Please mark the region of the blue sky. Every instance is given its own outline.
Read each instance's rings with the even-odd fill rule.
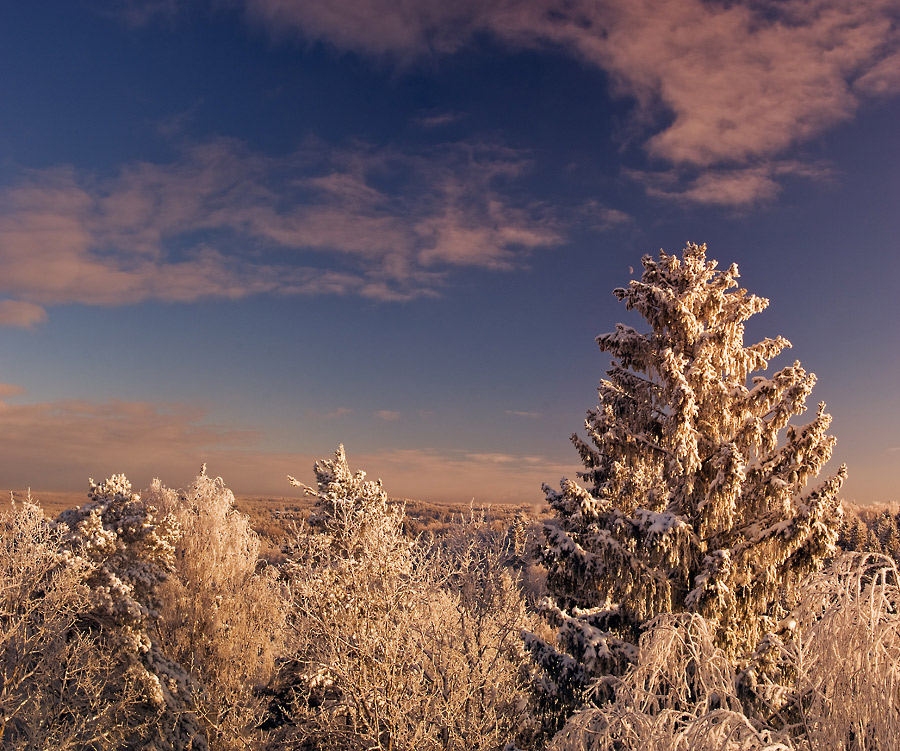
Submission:
[[[825,401],[834,418],[835,460],[850,467],[843,497],[861,503],[898,500],[900,453],[898,238],[900,231],[900,6],[897,0],[788,0],[779,3],[684,0],[303,1],[38,0],[3,8],[0,24],[0,487],[80,491],[90,478],[124,471],[138,488],[157,476],[172,487],[187,483],[204,461],[238,493],[290,495],[287,473],[311,481],[311,462],[345,443],[351,464],[381,478],[392,495],[438,500],[541,502],[541,483],[573,475],[579,465],[568,436],[580,430],[608,361],[592,340],[622,320],[637,324],[610,293],[630,279],[643,254],[703,241],[722,266],[738,262],[744,286],[772,303],[748,325],[748,339],[784,335],[795,345],[773,367],[799,360],[820,378],[810,402]]]

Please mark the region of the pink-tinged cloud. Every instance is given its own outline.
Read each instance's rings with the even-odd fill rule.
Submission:
[[[293,29],[297,34],[376,56],[388,56],[405,65],[419,57],[459,51],[478,33],[487,33],[515,47],[536,48],[551,46],[607,72],[615,94],[635,100],[634,127],[643,133],[647,153],[674,166],[724,169],[761,163],[853,116],[863,99],[900,93],[900,7],[895,0],[790,0],[781,2],[681,0],[485,0],[395,2],[391,0],[336,0],[326,3],[309,0],[244,0],[250,17],[283,35]],[[760,176],[753,190],[745,173],[742,188],[722,183],[724,197],[706,185],[693,190],[692,201],[733,204],[745,193],[751,202],[775,191],[771,176]]]
[[[33,303],[14,300],[0,300],[0,326],[5,326],[31,329],[47,320],[47,314],[44,308]]]
[[[631,216],[622,211],[608,207],[592,199],[587,201],[576,210],[578,220],[597,232],[604,232],[629,223],[633,221]]]
[[[0,400],[13,396],[18,396],[25,393],[25,389],[18,385],[14,384],[0,383]]]
[[[379,410],[375,412],[375,415],[379,420],[387,422],[394,422],[398,421],[401,417],[401,413],[399,411],[389,410]]]
[[[163,404],[114,400],[99,403],[83,400],[60,401],[11,405],[0,400],[0,453],[5,458],[0,467],[0,488],[75,492],[88,487],[88,478],[100,480],[118,473],[125,473],[137,491],[148,486],[157,477],[170,487],[184,487],[195,477],[204,462],[212,475],[220,475],[236,493],[296,496],[284,479],[287,474],[311,467],[316,456],[293,452],[265,451],[259,448],[261,434],[256,429],[211,423],[203,411],[184,404]],[[20,396],[19,388],[5,383],[0,389],[0,396]]]
[[[313,485],[312,467],[315,460],[331,456],[336,446],[322,446],[314,453],[261,450],[261,434],[255,429],[211,423],[204,411],[182,404],[162,404],[114,400],[99,402],[80,400],[10,404],[2,398],[20,396],[24,391],[13,384],[0,384],[0,454],[5,458],[0,469],[0,487],[22,490],[28,487],[50,491],[76,491],[87,486],[88,478],[102,479],[116,473],[126,473],[136,489],[148,487],[155,476],[173,488],[188,484],[204,462],[237,493],[270,495],[276,497],[297,495],[284,478],[289,474]],[[537,503],[542,499],[541,483],[556,484],[562,475],[573,476],[576,468],[537,456],[430,449],[381,450],[353,447],[352,440],[347,449],[352,468],[366,470],[371,478],[383,477],[387,491],[395,497],[466,502],[473,498],[480,503],[508,502]]]
[[[20,182],[0,192],[0,291],[17,299],[0,304],[0,324],[32,326],[42,320],[41,306],[73,302],[92,305],[119,305],[149,300],[188,302],[206,298],[236,299],[256,294],[353,294],[380,300],[401,300],[438,293],[452,267],[511,268],[534,249],[555,245],[562,239],[555,220],[544,208],[516,201],[509,192],[528,165],[518,154],[497,147],[461,144],[428,153],[409,154],[360,146],[338,149],[316,141],[279,160],[249,151],[238,142],[221,139],[187,149],[180,161],[166,164],[139,162],[125,165],[113,176],[102,178],[67,167],[29,171]],[[380,177],[391,174],[407,176],[394,193],[376,187]],[[269,262],[268,250],[293,252],[296,261]],[[341,271],[311,259],[339,255]]]
[[[97,478],[118,472],[134,475],[136,481],[148,482],[155,473],[188,475],[209,458],[243,449],[251,451],[260,435],[252,430],[230,428],[208,423],[202,411],[182,404],[158,404],[114,400],[100,403],[83,400],[62,400],[56,402],[13,404],[0,401],[0,453],[4,458],[0,482],[5,487],[30,487],[65,490],[77,489],[90,476]],[[16,394],[6,385],[7,396]]]
[[[122,19],[128,25],[134,27],[142,26],[155,21],[170,21],[176,17],[186,5],[186,0],[113,0],[105,6],[94,6],[109,15]]]
[[[352,442],[345,444],[348,460],[352,469],[365,469],[370,478],[381,478],[390,496],[431,501],[467,502],[473,500],[478,504],[505,503],[533,504],[544,508],[544,497],[541,488],[544,483],[556,487],[562,476],[575,477],[578,468],[572,464],[559,463],[545,457],[497,453],[483,454],[460,451],[432,449],[400,449],[381,451],[369,451],[353,447]]]
[[[339,418],[348,415],[352,413],[352,409],[344,407],[339,407],[331,411],[318,415],[322,418],[330,420]]]
[[[530,411],[508,410],[507,409],[506,414],[519,417],[530,418],[539,418],[542,413]]]
[[[416,124],[424,128],[429,129],[438,128],[458,122],[464,118],[463,113],[453,112],[439,112],[433,114],[421,116],[416,120]]]
[[[900,50],[881,60],[857,79],[854,86],[857,91],[866,96],[888,97],[900,94]]]
[[[787,161],[769,161],[755,166],[698,171],[674,170],[654,172],[646,171],[632,171],[628,173],[631,178],[643,184],[649,195],[691,203],[708,204],[736,208],[770,202],[778,196],[782,189],[782,180],[786,178],[798,178],[822,181],[831,180],[832,171],[826,165]]]

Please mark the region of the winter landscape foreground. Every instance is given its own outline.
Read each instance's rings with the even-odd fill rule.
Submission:
[[[473,510],[437,530],[420,527],[378,482],[350,469],[343,447],[315,467],[314,512],[267,546],[222,480],[202,473],[186,488],[173,491],[159,482],[137,495],[123,475],[90,485],[88,502],[48,520],[36,499],[18,499],[0,516],[0,744],[5,749],[585,749],[894,750],[900,737],[900,536],[896,517],[843,510],[839,496],[846,469],[819,478],[833,452],[829,415],[821,403],[810,421],[799,420],[816,381],[797,361],[765,375],[769,362],[791,344],[782,337],[744,344],[744,323],[769,302],[738,287],[736,266],[721,271],[702,246],[688,245],[681,255],[645,256],[641,278],[613,293],[645,320],[646,332],[620,324],[596,341],[614,359],[575,446],[585,468],[576,479],[545,487],[549,510],[543,521],[519,514],[503,525]]]

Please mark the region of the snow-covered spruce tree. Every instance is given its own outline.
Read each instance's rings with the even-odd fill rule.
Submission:
[[[587,413],[587,440],[572,436],[586,470],[578,474],[584,485],[563,478],[560,491],[544,488],[555,515],[546,525],[542,555],[552,599],[545,604],[550,620],[558,626],[558,649],[533,636],[525,637],[542,671],[541,687],[550,710],[564,714],[583,701],[605,696],[603,676],[619,675],[637,659],[639,639],[648,620],[666,612],[696,612],[714,625],[716,645],[735,663],[751,651],[765,633],[773,631],[800,578],[817,568],[833,548],[842,517],[838,495],[846,469],[810,490],[805,487],[830,458],[834,439],[826,434],[830,419],[821,404],[813,421],[799,428],[788,422],[802,411],[816,379],[796,362],[769,377],[753,376],[790,343],[782,337],[744,345],[744,322],[769,302],[737,287],[737,265],[723,272],[706,255],[706,245],[688,244],[681,259],[661,251],[658,260],[645,255],[641,279],[613,294],[645,318],[651,330],[645,334],[623,324],[596,341],[615,358],[599,388],[599,406]]]

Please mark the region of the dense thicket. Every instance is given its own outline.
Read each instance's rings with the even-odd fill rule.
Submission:
[[[88,503],[50,522],[33,502],[13,506],[0,517],[0,744],[11,749],[280,749],[497,749],[516,738],[523,744],[533,735],[528,704],[529,669],[520,631],[532,627],[512,563],[520,560],[521,523],[511,535],[499,534],[473,514],[437,537],[413,538],[405,534],[403,507],[389,501],[380,483],[366,481],[364,472],[350,473],[342,447],[332,461],[317,462],[316,515],[296,529],[277,565],[259,559],[260,541],[222,480],[202,472],[186,490],[171,490],[157,481],[141,498],[121,475],[91,486]]]
[[[837,543],[838,547],[847,551],[883,553],[891,557],[896,563],[900,564],[900,512],[893,512],[887,508],[879,512],[845,509],[845,517]]]

